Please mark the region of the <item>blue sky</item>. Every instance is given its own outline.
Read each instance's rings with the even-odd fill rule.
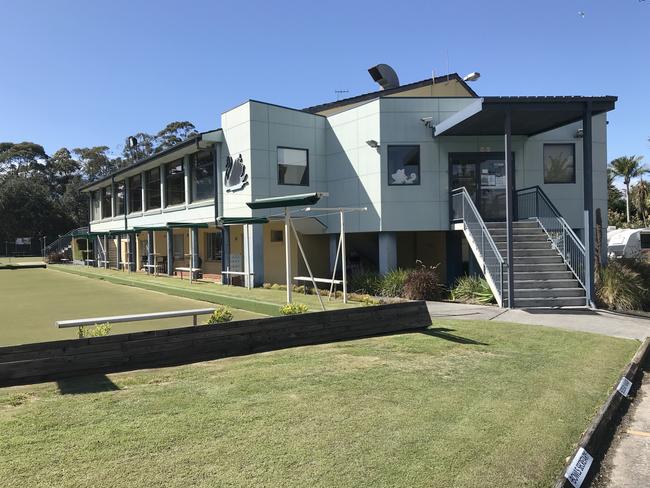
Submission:
[[[50,154],[61,147],[107,145],[118,151],[126,136],[139,131],[154,132],[173,120],[192,120],[200,131],[218,127],[220,113],[249,98],[300,108],[336,99],[335,89],[349,89],[350,96],[377,89],[366,70],[381,61],[393,65],[404,84],[451,70],[463,74],[479,70],[483,77],[471,86],[481,95],[619,95],[617,110],[609,115],[609,159],[625,154],[643,154],[650,165],[650,42],[647,31],[650,21],[650,1],[628,0],[486,0],[396,2],[331,0],[327,2],[233,1],[25,1],[3,3],[0,36],[0,142],[29,140],[43,144]]]

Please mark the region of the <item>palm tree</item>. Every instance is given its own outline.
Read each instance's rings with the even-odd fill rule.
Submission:
[[[630,221],[630,183],[632,179],[637,178],[649,172],[649,171],[641,161],[644,156],[625,156],[614,159],[610,164],[610,167],[614,176],[622,178],[626,188],[626,218],[628,224]]]

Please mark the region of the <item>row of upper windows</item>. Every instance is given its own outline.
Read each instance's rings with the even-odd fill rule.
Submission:
[[[183,158],[128,178],[128,187],[126,180],[116,182],[114,187],[109,186],[93,192],[91,196],[92,207],[92,220],[96,220],[113,217],[113,200],[115,201],[115,216],[125,215],[127,200],[129,213],[161,209],[161,167],[164,178],[165,206],[185,204],[185,170]],[[192,155],[190,161],[190,202],[196,202],[214,198],[214,175],[213,152],[209,150],[205,150]],[[113,198],[113,188],[115,193]]]

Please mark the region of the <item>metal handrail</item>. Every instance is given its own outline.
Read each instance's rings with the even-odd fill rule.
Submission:
[[[70,243],[72,239],[77,233],[81,233],[88,232],[89,228],[86,226],[71,230],[64,234],[60,236],[55,240],[44,248],[44,253],[47,257],[47,255],[54,251],[59,252]]]
[[[586,266],[585,259],[586,253],[585,246],[568,224],[557,209],[539,186],[533,186],[516,191],[517,215],[518,220],[527,219],[536,220],[549,238],[553,246],[559,253],[568,267],[573,273],[581,285],[585,290],[585,274]]]
[[[504,292],[504,271],[507,266],[487,227],[465,187],[451,190],[452,209],[451,220],[462,222],[467,235],[473,240],[484,265],[483,272],[494,293],[498,304],[503,306]]]

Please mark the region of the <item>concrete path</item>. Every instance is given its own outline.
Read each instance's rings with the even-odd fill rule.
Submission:
[[[636,398],[622,423],[619,427],[615,438],[606,455],[594,486],[598,488],[637,488],[650,486],[650,376],[646,373]]]
[[[427,302],[428,308],[433,319],[445,319],[490,320],[552,327],[569,330],[597,333],[610,336],[642,340],[650,334],[650,318],[643,318],[605,311],[582,309],[517,309],[511,310],[499,308],[495,306],[472,305],[444,302]]]

